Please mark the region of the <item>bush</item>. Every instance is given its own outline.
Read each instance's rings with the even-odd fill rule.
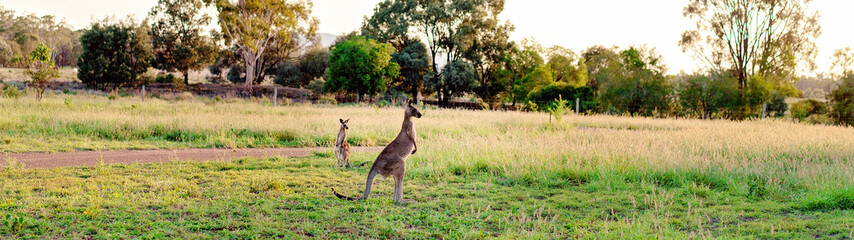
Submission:
[[[785,101],[786,97],[785,95],[775,91],[771,95],[771,99],[767,105],[767,109],[768,116],[779,117],[783,117],[788,109],[788,105]]]
[[[812,115],[811,115],[805,119],[806,122],[812,124],[818,124],[829,125],[833,124],[833,121],[829,118],[827,114],[814,114]]]
[[[316,77],[318,78],[314,78],[307,86],[307,90],[308,88],[314,94],[318,95],[322,93],[323,93],[323,87],[326,81],[323,77]]]
[[[160,83],[169,83],[173,84],[173,88],[178,91],[182,91],[185,90],[186,86],[185,82],[181,78],[177,78],[172,74],[171,73],[164,75],[160,74],[156,77],[155,82]]]
[[[337,105],[338,102],[337,101],[334,96],[335,95],[322,95],[317,101],[318,104],[322,104]]]
[[[1,89],[3,90],[2,95],[3,97],[16,99],[24,95],[24,92],[20,90],[16,86],[4,83],[0,88]]]
[[[158,74],[155,79],[155,82],[160,83],[173,83],[175,80],[175,78],[173,74],[170,73],[165,75],[161,74]]]
[[[797,119],[800,121],[804,121],[808,117],[815,115],[828,114],[828,108],[826,104],[816,100],[812,99],[806,99],[792,104],[791,113],[793,119]]]
[[[236,64],[232,66],[231,67],[228,72],[226,78],[231,82],[234,84],[238,84],[245,83],[245,66],[241,64]]]
[[[77,76],[87,87],[105,90],[120,87],[130,87],[139,85],[138,78],[148,70],[151,57],[150,49],[147,45],[149,41],[147,34],[137,34],[145,31],[144,26],[127,23],[94,23],[80,38],[82,52],[77,62],[78,68]]]

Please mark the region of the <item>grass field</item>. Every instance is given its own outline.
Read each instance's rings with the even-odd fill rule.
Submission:
[[[35,170],[23,168],[8,158],[0,175],[0,224],[1,236],[36,238],[63,236],[107,238],[152,237],[206,238],[299,237],[346,238],[490,238],[618,238],[854,238],[854,129],[832,126],[806,125],[777,120],[735,122],[598,116],[566,116],[561,123],[550,122],[548,115],[532,113],[447,110],[427,108],[416,122],[420,150],[408,160],[404,196],[419,202],[401,207],[391,201],[391,179],[382,181],[372,198],[363,202],[345,202],[332,197],[329,186],[354,196],[362,191],[366,169],[336,169],[331,150],[303,158],[244,159],[215,163],[184,162],[138,165],[113,165]],[[40,104],[30,97],[16,99],[0,98],[0,152],[63,151],[105,149],[208,148],[303,146],[331,146],[338,129],[338,118],[350,118],[350,143],[364,146],[384,145],[398,133],[403,109],[366,106],[270,106],[266,100],[218,100],[202,98],[175,100],[121,98],[110,100],[103,96],[73,95],[49,95]],[[377,153],[355,154],[353,162],[371,162]]]

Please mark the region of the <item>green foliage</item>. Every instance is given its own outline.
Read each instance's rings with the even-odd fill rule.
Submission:
[[[835,90],[832,91],[828,96],[829,100],[832,105],[832,110],[829,115],[835,121],[840,124],[854,126],[854,73],[848,73],[840,83]]]
[[[385,90],[388,82],[393,78],[399,75],[399,65],[391,61],[391,53],[395,52],[390,44],[384,44],[378,43],[374,40],[369,40],[362,37],[356,37],[336,45],[332,49],[329,62],[330,66],[326,73],[329,78],[324,85],[324,92],[334,92],[343,91],[349,93],[355,93],[360,97],[366,94],[372,96]]]
[[[180,71],[184,77],[184,84],[189,84],[188,75],[190,70],[200,70],[215,59],[217,48],[209,37],[202,35],[202,26],[209,25],[210,17],[204,13],[203,2],[199,0],[158,0],[158,4],[153,8],[149,14],[153,21],[149,32],[151,37],[154,67],[164,71]]]
[[[39,44],[29,55],[29,60],[30,64],[25,72],[32,79],[27,83],[37,91],[37,98],[40,102],[47,86],[47,85],[50,80],[59,76],[58,69],[54,66],[54,62],[51,57],[51,49],[44,44]]]
[[[301,82],[303,73],[301,71],[297,62],[291,61],[285,61],[280,63],[276,71],[274,82],[275,83],[283,86],[297,88],[303,86],[303,83]],[[234,83],[239,83],[241,79],[237,79],[237,81],[231,81]]]
[[[307,85],[307,89],[311,90],[313,94],[319,94],[323,93],[323,85],[324,87],[326,80],[322,77],[318,77],[314,79]]]
[[[321,95],[317,101],[318,104],[329,105],[337,105],[338,103],[334,95]]]
[[[86,30],[81,37],[81,42],[83,49],[82,55],[78,60],[78,72],[77,76],[87,87],[105,90],[122,87],[133,87],[140,83],[138,77],[147,72],[151,56],[147,30],[144,24],[137,26],[131,22],[117,23],[99,22],[92,25],[90,29]]]
[[[28,53],[41,44],[46,44],[48,48],[52,49],[51,58],[57,66],[74,66],[76,60],[80,54],[80,45],[79,41],[80,31],[73,31],[72,27],[60,18],[52,15],[37,16],[31,13],[23,12],[19,14],[14,11],[0,8],[0,66],[26,68]]]
[[[2,96],[6,98],[11,98],[16,99],[24,95],[24,92],[18,89],[18,87],[16,86],[5,83],[3,83],[0,87],[3,91],[2,92]]]
[[[570,50],[559,46],[555,46],[549,49],[548,66],[554,75],[555,81],[560,82],[564,82],[576,87],[585,86],[587,85],[588,75],[588,70],[584,60],[579,58],[575,53]]]
[[[854,187],[849,186],[845,187],[825,190],[824,192],[816,193],[806,197],[799,202],[799,208],[806,210],[854,210]]]
[[[459,96],[464,93],[470,92],[476,84],[474,71],[471,65],[464,61],[456,61],[446,64],[443,68],[441,78],[428,77],[424,84],[433,90],[442,94],[447,99]]]
[[[788,105],[785,101],[787,96],[779,92],[775,91],[771,95],[770,100],[767,105],[767,110],[769,115],[775,117],[783,117],[788,109]]]
[[[512,49],[510,55],[506,59],[504,63],[510,74],[509,76],[512,80],[512,85],[509,90],[510,97],[514,103],[517,101],[525,101],[528,94],[532,89],[528,89],[527,82],[522,79],[536,70],[544,66],[544,60],[540,53],[542,47],[534,41],[526,39],[522,41],[521,46],[517,46]],[[540,73],[542,73],[543,69],[539,69]]]
[[[604,106],[613,108],[621,112],[626,112],[632,115],[653,116],[656,112],[660,114],[669,111],[671,102],[672,86],[664,75],[664,66],[659,64],[659,56],[655,56],[653,52],[644,52],[633,47],[619,53],[622,59],[620,64],[622,71],[613,74],[607,82],[602,83],[602,92],[600,96],[600,101]]]
[[[237,57],[243,61],[244,77],[246,85],[261,83],[263,76],[275,71],[264,66],[276,68],[278,61],[289,58],[288,54],[299,51],[302,46],[304,39],[315,39],[319,21],[311,15],[311,1],[263,0],[248,0],[236,2],[228,0],[202,0],[215,5],[218,13],[218,23],[223,34],[223,39],[226,46],[234,46],[231,50]]]
[[[608,48],[601,46],[592,46],[582,52],[582,58],[584,59],[588,74],[588,81],[587,85],[595,92],[601,92],[601,87],[607,83],[623,70],[617,48]]]
[[[551,115],[554,116],[555,120],[559,123],[560,123],[564,115],[566,114],[569,102],[565,100],[559,95],[557,100],[553,101],[550,105],[551,105],[548,110]]]
[[[501,62],[510,46],[508,39],[513,27],[509,24],[501,24],[498,18],[504,7],[504,0],[451,0],[429,1],[407,0],[388,0],[378,4],[372,16],[365,21],[362,31],[366,36],[390,43],[398,50],[402,50],[409,42],[416,42],[423,39],[430,54],[432,70],[424,77],[425,85],[438,92],[439,102],[447,102],[450,97],[444,89],[453,88],[444,86],[444,72],[440,72],[436,59],[441,55],[446,56],[445,62],[449,64],[458,61],[466,61],[472,69],[473,77],[481,84],[475,87],[479,96],[491,101],[497,91],[507,88],[509,81],[500,77]],[[421,75],[420,61],[412,71]],[[419,81],[417,78],[406,76],[408,81]],[[412,89],[406,91],[412,93]]]
[[[283,61],[278,64],[275,73],[274,83],[285,86],[294,88],[307,87],[313,79],[324,77],[328,64],[330,53],[326,48],[316,47],[306,53],[297,60]]]
[[[678,83],[676,87],[680,105],[690,114],[698,116],[702,119],[710,119],[714,117],[719,113],[725,110],[733,104],[732,99],[738,98],[739,96],[735,81],[726,75],[713,72],[706,75],[698,74],[687,76]]]
[[[408,93],[412,96],[416,96],[419,92],[430,91],[424,85],[424,77],[430,70],[430,59],[426,47],[422,42],[414,40],[409,40],[404,43],[401,49],[392,54],[392,61],[396,63],[400,66],[400,75],[392,80],[392,87],[400,91]]]
[[[817,100],[811,99],[807,99],[792,104],[791,111],[792,118],[801,121],[805,121],[805,119],[809,117],[814,115],[818,115],[827,114],[829,110],[826,104]]]
[[[6,214],[0,223],[0,234],[16,234],[27,228],[33,224],[32,220],[27,216],[23,214],[19,214],[15,215],[11,214]]]
[[[514,95],[521,100],[527,100],[527,96],[533,91],[549,85],[554,83],[554,78],[550,70],[545,66],[540,66],[535,68],[529,73],[523,77],[515,81],[514,86],[512,90]]]
[[[531,92],[528,96],[529,101],[543,103],[555,101],[563,96],[566,96],[569,104],[574,111],[575,105],[575,100],[580,99],[580,111],[584,112],[595,109],[596,105],[596,99],[592,90],[588,87],[584,86],[580,87],[576,87],[564,82],[557,82]]]

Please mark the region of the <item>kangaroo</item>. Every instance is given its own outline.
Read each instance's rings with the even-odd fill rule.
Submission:
[[[351,154],[350,147],[346,139],[346,132],[349,128],[347,124],[350,119],[344,120],[339,118],[340,124],[341,122],[341,127],[339,131],[335,145],[334,152],[337,159],[339,167],[350,167],[349,159]]]
[[[403,198],[402,191],[403,181],[405,170],[405,161],[408,156],[416,153],[418,148],[415,140],[416,134],[414,126],[411,117],[420,118],[423,116],[418,109],[412,105],[411,99],[406,102],[405,113],[401,131],[393,141],[386,146],[378,156],[372,166],[368,174],[364,193],[361,197],[355,198],[344,196],[332,189],[333,193],[339,198],[347,200],[362,200],[367,199],[371,191],[373,181],[376,175],[380,174],[384,177],[393,176],[395,184],[394,187],[393,199],[398,203],[410,203],[415,201]]]

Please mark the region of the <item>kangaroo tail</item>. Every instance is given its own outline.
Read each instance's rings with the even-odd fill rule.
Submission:
[[[342,195],[336,192],[334,188],[331,188],[334,195],[339,198],[345,200],[353,201],[358,199],[357,198],[349,197]]]

